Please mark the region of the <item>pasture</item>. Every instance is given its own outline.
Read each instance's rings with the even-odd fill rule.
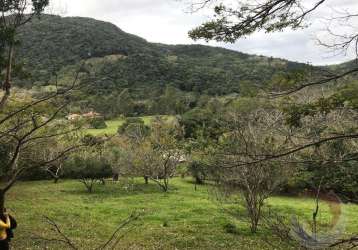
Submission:
[[[75,180],[61,180],[57,185],[50,181],[26,182],[19,182],[9,194],[7,206],[18,221],[19,227],[15,232],[15,238],[13,242],[14,249],[66,249],[66,247],[36,240],[38,236],[49,239],[57,238],[44,221],[43,216],[47,216],[56,221],[65,234],[83,249],[94,249],[106,240],[121,222],[125,219],[134,211],[139,211],[143,213],[139,220],[133,222],[122,230],[123,237],[116,249],[273,249],[269,242],[275,242],[279,241],[269,231],[261,228],[257,234],[251,234],[244,207],[237,203],[223,204],[212,198],[210,186],[198,186],[196,191],[190,178],[176,178],[171,180],[171,190],[167,193],[163,193],[158,186],[151,182],[147,186],[140,177],[132,182],[107,183],[106,185],[96,184],[93,195],[86,193],[82,184]],[[274,197],[269,199],[268,204],[273,210],[281,213],[286,216],[298,215],[302,221],[311,219],[314,204],[314,200],[308,198],[288,197]],[[358,231],[358,205],[345,204],[342,210],[347,221],[345,230],[348,234]],[[322,204],[319,216],[324,225],[328,225],[331,217],[327,206]],[[238,230],[234,233],[230,233],[224,228],[228,224],[234,224]]]
[[[118,127],[122,125],[125,121],[125,118],[115,118],[117,119],[108,120],[105,122],[107,126],[107,128],[101,129],[86,129],[85,132],[86,134],[90,134],[94,136],[111,135],[113,135],[117,133],[118,129]],[[146,125],[150,125],[150,124],[155,117],[160,117],[164,119],[165,120],[169,120],[175,119],[171,116],[143,116],[138,118],[140,118],[143,120]]]

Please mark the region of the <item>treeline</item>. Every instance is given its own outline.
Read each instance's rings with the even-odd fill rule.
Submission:
[[[342,129],[354,129],[356,112],[358,108],[357,82],[337,87],[334,94],[321,98],[318,91],[312,91],[309,98],[317,100],[307,105],[300,95],[290,100],[282,99],[271,101],[265,98],[243,97],[228,99],[212,98],[193,108],[189,107],[174,119],[168,121],[158,118],[149,126],[144,124],[143,120],[129,117],[118,129],[117,135],[110,140],[103,137],[86,136],[86,145],[96,148],[95,151],[83,151],[64,160],[62,178],[79,178],[81,171],[86,176],[98,179],[116,174],[123,177],[135,177],[139,176],[151,178],[162,176],[164,171],[169,179],[174,176],[191,174],[198,184],[204,183],[206,179],[212,181],[226,173],[225,166],[240,169],[240,162],[250,161],[250,157],[265,155],[276,155],[289,148],[299,145],[337,133]],[[272,180],[277,180],[280,185],[274,192],[297,194],[305,190],[315,188],[316,183],[321,183],[322,190],[332,190],[346,200],[357,200],[358,188],[358,165],[356,161],[345,161],[343,157],[354,157],[355,144],[342,139],[334,141],[301,151],[289,158],[269,161],[268,171]],[[163,156],[173,154],[171,160],[180,160],[183,164],[180,168],[172,167],[166,172],[160,168]],[[39,179],[54,177],[48,172],[40,171],[27,174],[24,179]],[[163,107],[169,108],[171,100],[174,106],[176,99],[169,94],[176,89],[166,89],[167,103],[163,103]],[[349,112],[341,112],[336,109],[349,109]],[[167,151],[159,153],[155,150],[163,150],[168,147]],[[266,166],[264,161],[260,166]]]
[[[223,96],[232,94],[251,95],[264,86],[268,85],[273,77],[278,74],[293,70],[310,68],[306,65],[284,60],[259,56],[254,56],[224,49],[198,45],[180,45],[176,46],[148,43],[143,39],[126,33],[110,23],[102,22],[86,18],[63,18],[56,16],[45,15],[38,19],[34,19],[20,30],[18,39],[21,46],[16,48],[16,85],[39,92],[44,92],[60,83],[71,81],[78,70],[88,74],[83,80],[87,87],[80,90],[73,98],[72,108],[79,111],[89,107],[109,118],[119,114],[128,115],[167,114],[181,114],[187,111],[188,106],[192,108],[199,102],[200,96]],[[176,89],[177,103],[166,110],[163,103],[168,88]],[[121,99],[124,90],[129,90],[127,95],[133,101],[125,108]]]

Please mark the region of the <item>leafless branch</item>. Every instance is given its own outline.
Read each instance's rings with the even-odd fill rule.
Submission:
[[[244,161],[234,166],[229,166],[228,168],[234,167],[238,167],[242,166],[249,165],[257,164],[262,162],[275,160],[283,157],[288,156],[303,150],[309,148],[329,142],[341,139],[356,139],[358,138],[358,134],[343,134],[345,135],[341,135],[324,138],[317,141],[299,146],[295,148],[290,149],[282,153],[271,155],[259,155],[255,160],[255,157],[253,161]]]
[[[358,68],[353,68],[355,69],[352,69],[340,74],[335,74],[319,80],[304,84],[298,84],[298,87],[294,87],[293,89],[287,91],[275,93],[271,93],[270,96],[271,98],[275,98],[292,94],[304,89],[308,87],[320,85],[322,85],[336,81],[345,77],[353,74],[358,72]]]
[[[136,212],[131,214],[128,218],[121,222],[120,224],[112,234],[106,242],[96,248],[92,248],[96,250],[115,249],[116,247],[119,243],[121,238],[123,238],[125,234],[119,234],[119,232],[134,221],[138,220],[142,215],[142,213],[138,213]],[[54,243],[60,243],[66,245],[72,249],[74,250],[78,250],[80,249],[63,231],[57,223],[53,220],[46,216],[44,216],[45,222],[51,226],[51,227],[59,237],[60,238],[48,238],[41,236],[36,236],[35,239],[38,240]]]
[[[55,229],[57,233],[62,239],[58,240],[64,243],[70,247],[70,248],[74,250],[78,250],[79,248],[75,246],[75,244],[64,234],[60,228],[56,223],[56,222],[49,218],[50,217],[44,216],[45,219],[50,226],[52,226],[53,229]]]
[[[118,235],[119,232],[125,227],[134,221],[138,220],[140,218],[141,214],[139,213],[133,213],[133,214],[129,216],[126,220],[122,222],[105,243],[97,248],[96,249],[96,250],[100,250],[105,249],[112,243],[113,243],[111,249],[115,249],[115,247],[119,244],[119,240],[125,235]]]

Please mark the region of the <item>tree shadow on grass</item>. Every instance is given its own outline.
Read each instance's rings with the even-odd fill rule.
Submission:
[[[104,185],[102,184],[94,184],[92,193],[89,193],[86,189],[84,185],[79,182],[75,188],[61,190],[61,192],[71,195],[90,196],[95,199],[97,197],[101,199],[110,198],[126,197],[130,196],[150,194],[169,194],[179,189],[172,185],[167,193],[162,191],[158,185],[154,183],[145,184],[135,183],[136,184],[126,186],[120,183],[108,183]]]
[[[194,186],[197,185],[199,187],[203,187],[207,186],[210,187],[214,187],[215,185],[216,184],[212,181],[203,181],[205,182],[201,184],[197,184],[195,180],[192,178],[186,178],[181,180],[183,180],[183,182],[194,185]]]

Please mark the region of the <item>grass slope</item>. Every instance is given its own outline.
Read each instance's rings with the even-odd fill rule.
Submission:
[[[58,184],[46,181],[20,183],[10,192],[7,205],[18,220],[19,227],[15,233],[14,245],[15,249],[67,249],[59,245],[46,244],[34,240],[34,233],[50,239],[53,235],[41,218],[44,214],[56,220],[66,234],[83,249],[93,249],[106,239],[121,221],[127,217],[133,210],[144,210],[144,214],[140,220],[135,222],[126,228],[124,236],[117,249],[273,249],[266,241],[278,241],[272,237],[269,232],[262,230],[256,235],[250,234],[247,223],[244,216],[245,212],[244,208],[236,204],[222,206],[210,199],[207,186],[199,186],[196,192],[189,179],[174,179],[171,184],[172,189],[168,194],[162,193],[158,187],[152,183],[145,185],[142,179],[136,179],[133,190],[125,188],[123,184],[96,185],[94,194],[87,194],[81,183],[73,180],[62,181]],[[269,200],[270,206],[286,215],[298,215],[309,220],[314,205],[312,200],[301,198],[275,197]],[[347,232],[358,232],[358,206],[352,205],[345,205],[344,210],[348,219]],[[231,234],[225,232],[224,225],[230,222],[237,224],[238,234]],[[327,207],[323,206],[320,216],[326,220],[330,217],[327,211]],[[235,213],[235,218],[224,211],[228,208]]]
[[[125,118],[119,118],[115,119],[106,121],[107,127],[108,128],[102,129],[86,129],[85,132],[86,134],[90,134],[95,136],[99,136],[107,134],[108,135],[113,135],[117,133],[118,129],[118,127],[122,125],[125,121]],[[150,124],[155,117],[160,117],[165,120],[171,121],[171,120],[175,118],[171,116],[142,116],[144,117],[140,117],[144,122],[146,125],[150,125]]]

